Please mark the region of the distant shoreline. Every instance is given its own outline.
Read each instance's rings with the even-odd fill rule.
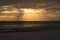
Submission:
[[[23,24],[27,23],[38,24],[60,24],[60,21],[0,21],[0,25],[3,24]]]

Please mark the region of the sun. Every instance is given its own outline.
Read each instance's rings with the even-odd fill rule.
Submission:
[[[29,14],[36,13],[46,13],[46,10],[44,9],[35,9],[29,8],[25,8],[23,9],[19,9],[23,11],[23,13],[31,13]]]
[[[33,13],[35,11],[32,9],[24,9],[24,11],[23,9],[24,13]]]
[[[29,8],[21,8],[23,9],[19,9],[23,11],[23,13],[34,13],[35,11],[35,9]]]
[[[33,10],[29,9],[24,9],[25,12],[33,12]]]

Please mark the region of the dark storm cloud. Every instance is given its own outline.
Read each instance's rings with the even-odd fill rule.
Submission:
[[[42,3],[46,2],[50,2],[50,1],[54,2],[52,1],[59,2],[60,0],[0,0],[0,5],[9,4],[21,3],[26,2],[35,2],[39,3],[37,2],[41,3],[44,2]]]
[[[44,8],[48,10],[60,10],[60,0],[0,0],[0,6],[3,5],[3,6],[6,5],[12,5],[18,8]]]
[[[45,8],[47,10],[51,10],[60,11],[60,0],[0,0],[0,6],[4,5],[2,6],[7,5],[12,5],[16,7],[17,8]]]

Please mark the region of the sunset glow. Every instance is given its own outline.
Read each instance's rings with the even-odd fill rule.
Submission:
[[[42,9],[24,9],[23,12],[24,10],[23,14],[24,12],[23,20],[26,21],[41,21],[45,18],[44,17],[43,14],[47,12],[46,10]],[[43,19],[40,18],[42,18],[43,16]]]
[[[6,16],[0,16],[0,22],[1,20],[4,21],[16,21],[16,17],[14,16],[10,16],[4,15]]]
[[[55,19],[55,17],[57,17],[56,15],[58,14],[53,14],[54,12],[50,12],[50,11],[48,11],[45,9],[44,8],[37,8],[37,9],[34,9],[34,8],[15,8],[14,6],[11,5],[11,6],[2,6],[1,9],[0,9],[1,11],[0,12],[2,14],[0,17],[0,20],[11,20],[14,19],[14,20],[18,21],[17,18],[19,18],[20,21],[44,21],[44,20],[52,20]],[[3,17],[2,15],[4,15]],[[57,12],[58,13],[58,11]],[[12,14],[10,15],[10,14]],[[55,13],[56,13],[56,12]],[[12,15],[12,16],[11,15]],[[15,16],[15,17],[14,17]],[[49,18],[49,19],[48,19]]]
[[[23,13],[34,13],[36,11],[32,9],[23,9],[23,11],[22,9]]]

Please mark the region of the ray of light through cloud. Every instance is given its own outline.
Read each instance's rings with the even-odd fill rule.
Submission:
[[[0,6],[0,21],[4,20],[2,21],[6,20],[4,21],[8,20],[11,21],[9,20],[15,21],[13,20],[18,21],[60,21],[60,9],[59,11],[60,7],[59,8],[60,5],[59,4],[54,1],[55,2],[39,2],[41,3],[37,2],[24,2],[24,5],[23,3],[19,3],[15,4],[7,5]]]

